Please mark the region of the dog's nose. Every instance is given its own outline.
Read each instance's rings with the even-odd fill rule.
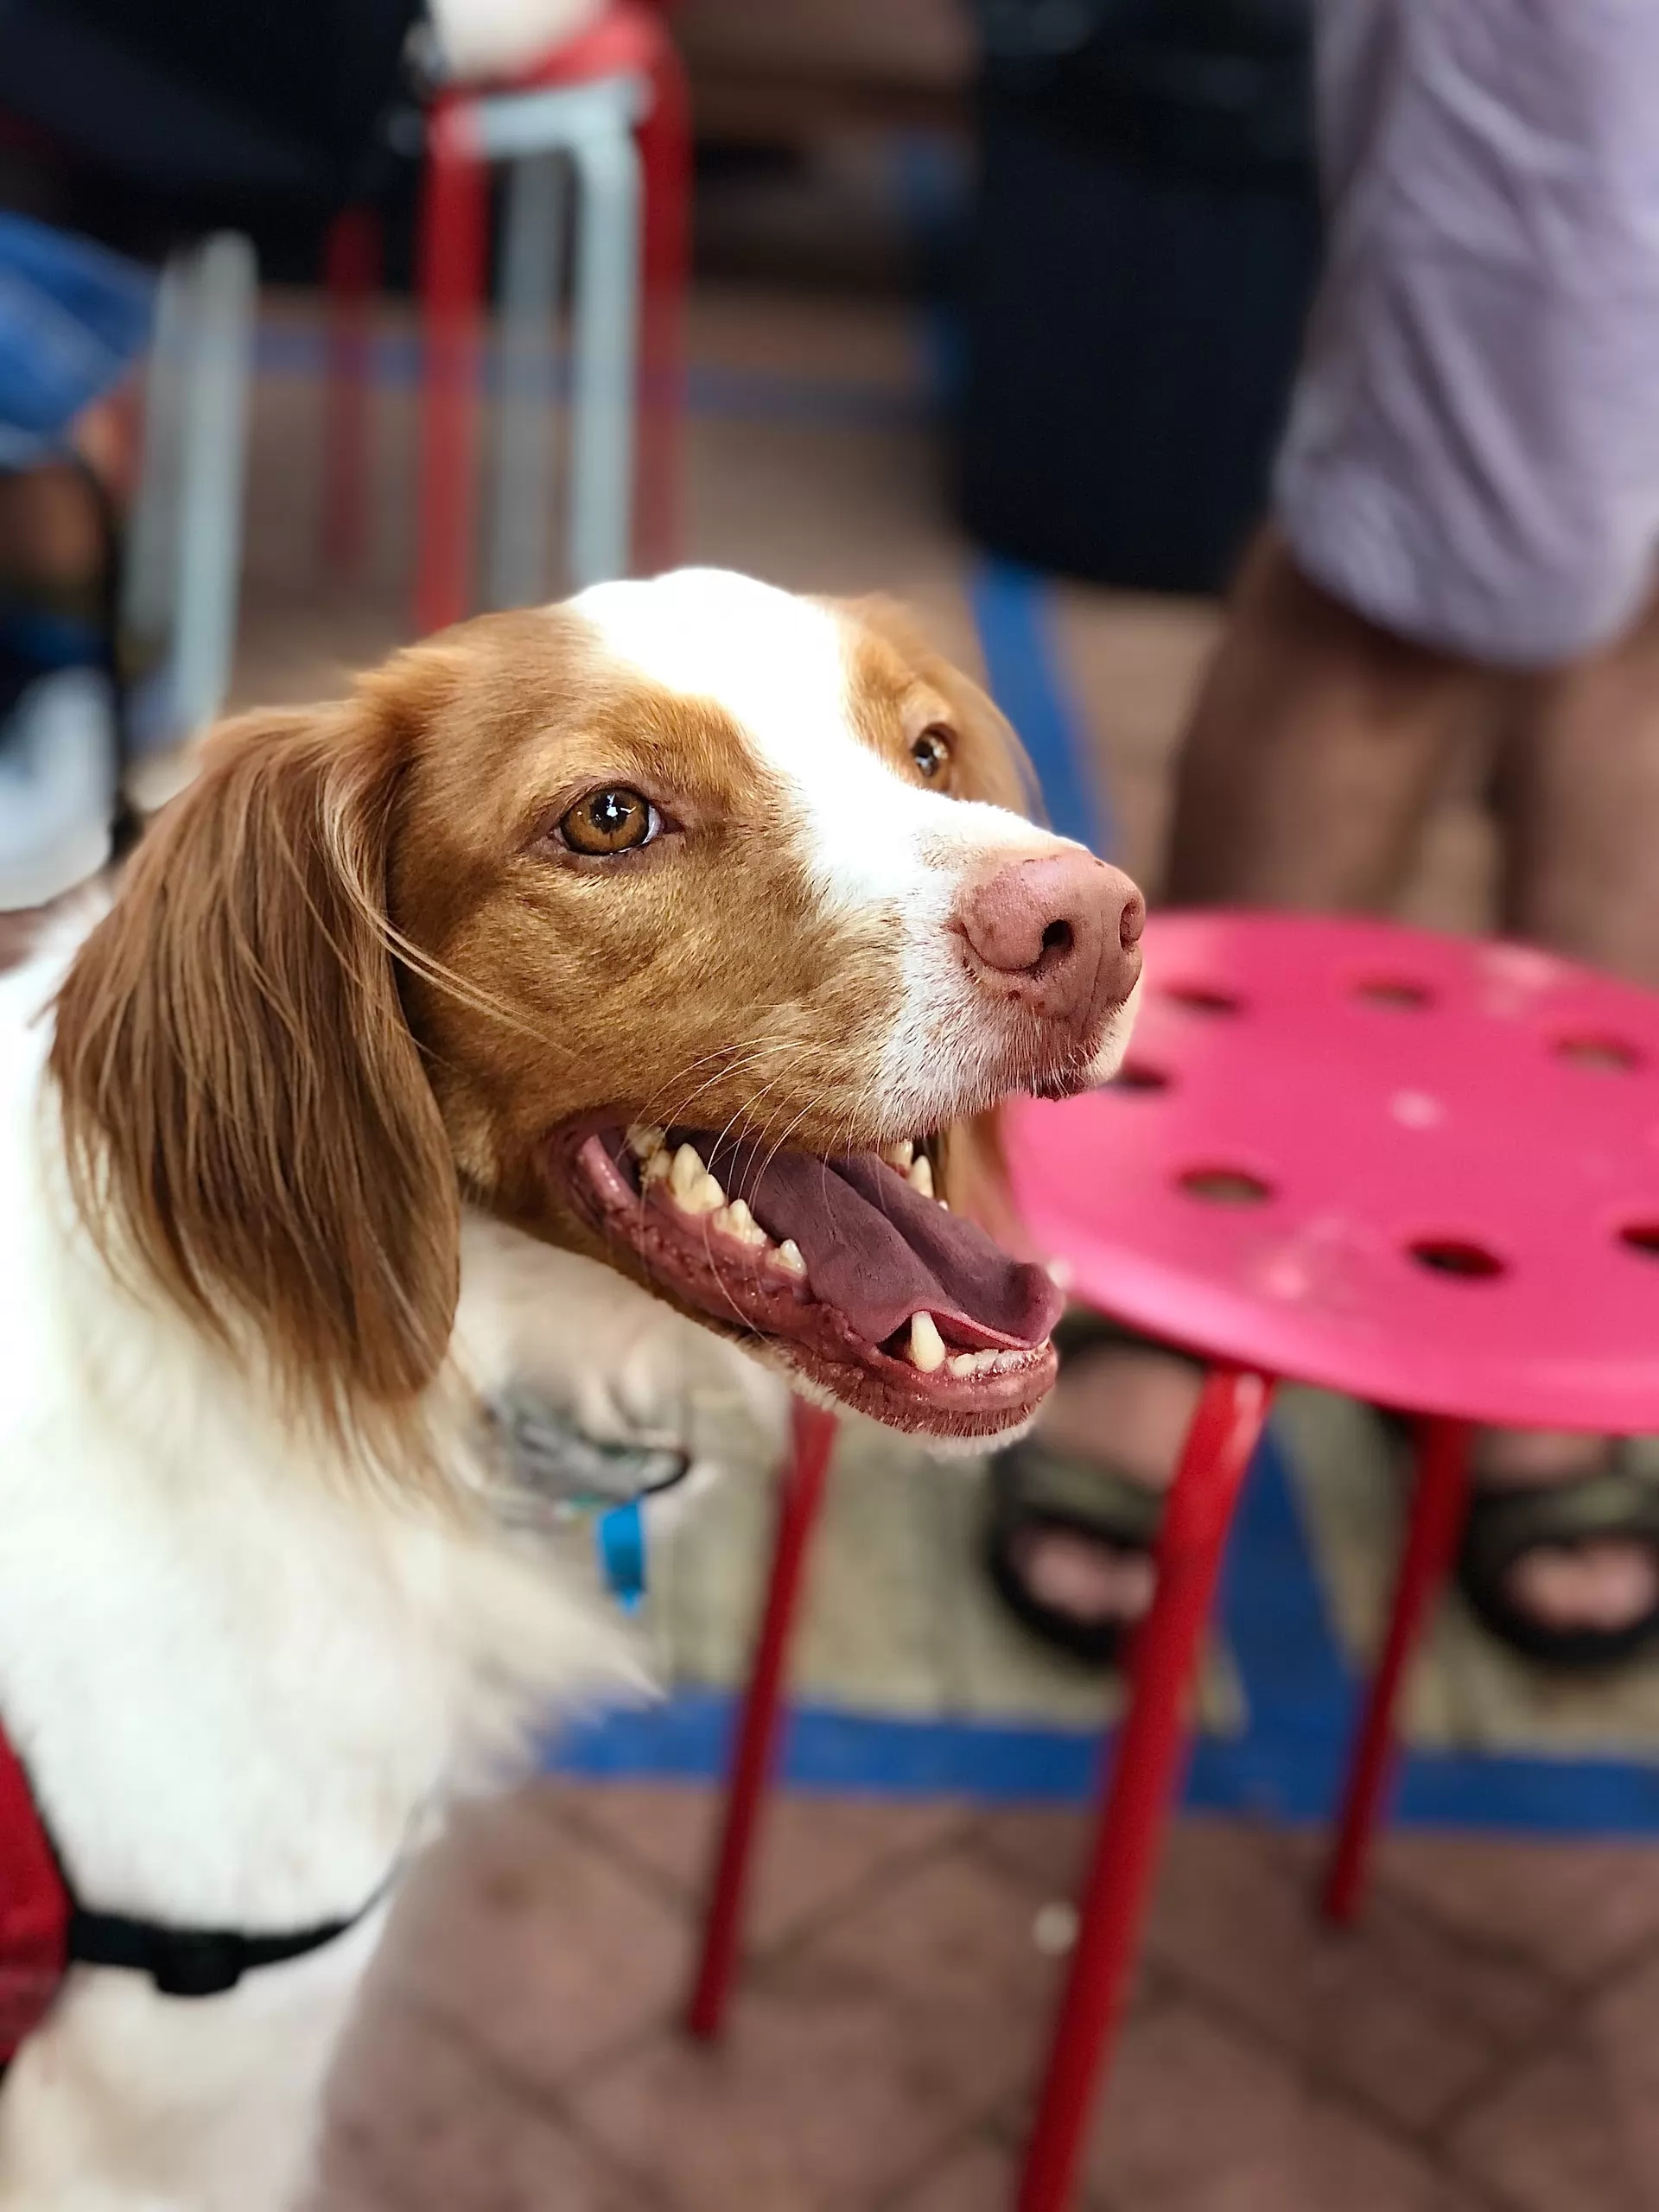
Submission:
[[[1048,855],[1004,861],[964,887],[955,916],[976,982],[1003,1001],[1015,1001],[1082,1034],[1095,1028],[1126,998],[1139,977],[1145,902],[1140,892],[1122,872],[1077,848]]]

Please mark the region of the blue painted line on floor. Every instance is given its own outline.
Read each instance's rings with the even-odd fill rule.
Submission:
[[[780,1776],[784,1787],[849,1795],[961,1796],[985,1802],[1077,1802],[1091,1796],[1109,1739],[1079,1731],[953,1719],[910,1720],[806,1705],[792,1712]],[[1400,1824],[1566,1836],[1659,1838],[1659,1768],[1625,1760],[1414,1751],[1405,1757],[1394,1820]],[[569,1728],[548,1754],[550,1769],[593,1780],[649,1779],[708,1783],[723,1776],[736,1699],[728,1693],[686,1689],[655,1708],[596,1717]],[[1183,1800],[1188,1809],[1256,1815],[1290,1826],[1329,1823],[1344,1740],[1283,1742],[1254,1730],[1236,1741],[1205,1737],[1196,1744]]]
[[[993,696],[1020,734],[1040,784],[1050,821],[1057,830],[1107,853],[1115,841],[1106,801],[1091,772],[1086,728],[1065,676],[1056,633],[1055,611],[1048,585],[1038,572],[1003,559],[988,558],[976,562],[969,582],[970,602]]]
[[[1287,1824],[1328,1823],[1344,1768],[1358,1685],[1340,1651],[1326,1616],[1281,1448],[1269,1437],[1252,1468],[1223,1577],[1220,1626],[1243,1679],[1249,1725],[1239,1738],[1201,1737],[1195,1745],[1183,1801],[1191,1809],[1254,1815]],[[1109,1740],[1090,1731],[954,1717],[913,1720],[807,1704],[791,1711],[780,1772],[786,1787],[881,1796],[960,1796],[985,1802],[1076,1802],[1092,1794]],[[1619,1758],[1410,1750],[1402,1759],[1394,1818],[1404,1823],[1503,1833],[1659,1838],[1659,1764]],[[686,1688],[658,1706],[594,1715],[566,1728],[547,1754],[550,1767],[593,1779],[651,1778],[707,1783],[723,1775],[737,1700],[730,1693]]]

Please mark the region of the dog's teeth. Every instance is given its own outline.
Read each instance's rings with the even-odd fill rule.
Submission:
[[[925,1311],[920,1311],[912,1316],[908,1347],[911,1362],[924,1373],[935,1373],[944,1363],[946,1355],[944,1343],[932,1316]]]
[[[711,1173],[705,1173],[689,1194],[678,1201],[683,1210],[697,1217],[710,1215],[723,1209],[726,1202],[723,1187]]]
[[[935,1196],[931,1163],[925,1154],[917,1157],[909,1167],[907,1179],[912,1188],[925,1198],[931,1198]]]
[[[635,1158],[643,1163],[649,1160],[662,1149],[665,1142],[666,1132],[660,1127],[637,1124],[629,1126],[626,1133],[626,1142]]]
[[[916,1148],[912,1141],[906,1140],[885,1148],[881,1154],[882,1159],[901,1174],[907,1174],[912,1166]]]
[[[978,1356],[972,1351],[950,1356],[946,1362],[947,1372],[954,1377],[965,1378],[978,1371]]]
[[[683,1143],[674,1154],[670,1178],[670,1185],[672,1195],[683,1205],[697,1189],[707,1171],[697,1150],[689,1143]]]
[[[795,1241],[791,1238],[785,1238],[778,1247],[774,1256],[777,1263],[783,1270],[804,1281],[808,1273],[807,1265]]]
[[[1007,1371],[1025,1364],[1027,1355],[1022,1351],[1009,1350],[994,1354],[992,1363],[998,1371]]]
[[[754,1249],[764,1248],[770,1241],[753,1217],[747,1203],[741,1198],[734,1198],[715,1216],[714,1225],[744,1245]]]
[[[644,1160],[641,1171],[642,1185],[648,1185],[659,1181],[669,1180],[671,1177],[673,1160],[665,1143]]]

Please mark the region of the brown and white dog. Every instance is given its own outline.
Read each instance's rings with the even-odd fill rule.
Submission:
[[[0,982],[0,1710],[83,1905],[172,1926],[294,1930],[359,1912],[447,1794],[497,1763],[532,1716],[630,1663],[617,1631],[499,1516],[486,1404],[503,1388],[540,1389],[600,1427],[652,1418],[721,1337],[827,1397],[938,1440],[995,1439],[1027,1421],[1052,1380],[1052,1287],[950,1208],[955,1128],[1017,1088],[1064,1096],[1111,1071],[1134,1014],[1141,899],[1121,874],[1024,819],[1019,748],[988,700],[878,607],[813,603],[727,574],[696,571],[594,588],[564,607],[480,619],[394,658],[337,705],[241,718],[211,741],[199,779],[151,830],[102,918]],[[205,2001],[167,1997],[134,1972],[78,1967],[0,2090],[0,2205],[9,2212],[276,2212],[306,2186],[329,2055],[379,1928],[376,1911],[337,1940]]]

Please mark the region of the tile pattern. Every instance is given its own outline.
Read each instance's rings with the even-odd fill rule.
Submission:
[[[792,1796],[778,1801],[766,1834],[746,1975],[722,2044],[692,2045],[677,2024],[714,1807],[700,1787],[540,1782],[497,1805],[471,1810],[403,1897],[337,2080],[320,2212],[1007,2212],[1058,1973],[1035,1936],[1039,1909],[1070,1891],[1084,1831],[1084,1815]],[[1390,1840],[1364,1922],[1351,1936],[1325,1931],[1312,1910],[1314,1841],[1230,1821],[1187,1820],[1173,1834],[1119,2062],[1090,2145],[1078,2212],[1659,2212],[1659,1852],[1424,1839]]]

